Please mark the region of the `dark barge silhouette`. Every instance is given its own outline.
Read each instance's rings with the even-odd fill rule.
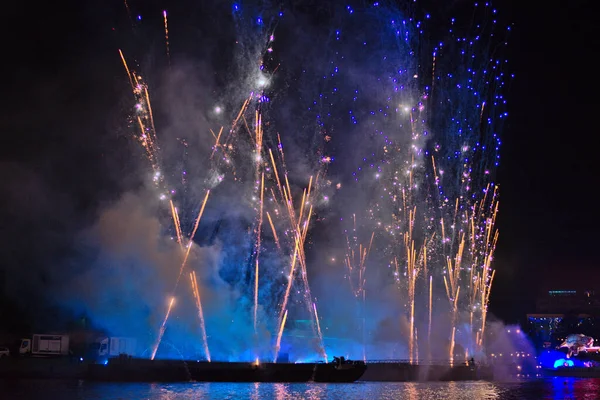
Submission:
[[[168,381],[229,382],[305,382],[349,383],[356,381],[363,375],[367,368],[366,364],[361,361],[348,361],[341,359],[336,359],[332,362],[324,363],[301,363],[221,362],[137,359],[126,357],[121,357],[108,360],[108,364],[89,364],[86,378],[97,381],[146,382]]]

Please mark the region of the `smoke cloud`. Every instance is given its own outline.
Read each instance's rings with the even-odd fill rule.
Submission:
[[[203,333],[189,273],[196,272],[208,345],[213,360],[273,359],[283,314],[288,313],[279,351],[294,360],[311,360],[341,354],[354,358],[437,359],[483,357],[481,343],[491,280],[496,196],[493,185],[494,154],[485,152],[480,144],[493,141],[502,107],[481,107],[502,88],[486,86],[501,70],[473,76],[478,62],[489,58],[484,46],[467,50],[474,60],[468,69],[457,63],[462,46],[448,45],[447,55],[428,39],[408,12],[391,8],[353,10],[324,5],[317,16],[293,7],[291,12],[248,3],[232,10],[213,4],[198,37],[200,56],[172,56],[165,67],[149,61],[138,66],[132,59],[154,59],[164,48],[139,57],[137,45],[123,50],[134,79],[133,93],[122,96],[128,116],[122,122],[134,145],[128,160],[109,163],[112,177],[128,164],[138,180],[123,179],[114,195],[103,200],[83,222],[62,229],[66,254],[57,255],[48,271],[59,270],[53,278],[29,279],[29,290],[50,299],[70,316],[85,315],[108,335],[136,337],[142,345],[140,355],[151,356],[172,297],[175,301],[156,357],[206,358]],[[21,199],[36,199],[35,204],[24,203],[15,215],[69,225],[74,201],[35,175],[17,180],[33,182],[22,187]],[[468,95],[459,89],[465,80],[471,80]],[[175,221],[179,222],[183,238],[179,244]],[[180,274],[187,246],[191,255]],[[49,247],[59,245],[37,233]],[[445,74],[430,81],[437,68]],[[182,40],[174,27],[172,41]],[[210,189],[205,209],[201,204]],[[37,199],[51,197],[46,205]],[[452,43],[453,35],[441,38]],[[150,28],[134,25],[141,32]]]

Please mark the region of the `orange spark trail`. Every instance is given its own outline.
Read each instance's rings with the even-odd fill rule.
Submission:
[[[444,281],[447,294],[452,310],[451,325],[452,326],[451,341],[449,359],[452,364],[454,361],[454,356],[455,334],[457,319],[457,306],[460,290],[459,281],[462,262],[465,245],[465,241],[464,234],[461,234],[457,253],[453,263],[450,257],[447,258],[447,271],[448,280],[444,275]]]
[[[144,86],[144,88],[146,103],[148,107],[148,113],[150,120],[152,129],[151,133],[155,136],[152,138],[155,142],[156,140],[156,133],[154,121],[153,117],[153,113],[149,97],[149,94],[147,86]]]
[[[166,52],[169,64],[170,64],[170,58],[169,39],[168,25],[167,18],[167,11],[165,10],[163,11],[164,23],[165,34],[166,46]]]
[[[279,132],[277,135],[278,139],[278,147],[280,151],[282,162],[282,163],[285,169],[285,164],[286,166],[285,161],[284,155],[283,148]]]
[[[175,298],[173,297],[172,297],[164,319],[160,329],[158,338],[156,342],[150,359],[153,361],[155,357],[159,346],[165,331],[166,324],[172,308],[174,303]]]
[[[257,328],[257,315],[258,309],[259,269],[259,261],[261,242],[261,235],[263,219],[264,181],[264,174],[263,172],[261,179],[260,209],[259,218],[259,222],[257,232],[256,262],[255,265],[255,279],[254,302],[254,330],[256,334]]]
[[[480,123],[481,125],[482,120],[485,107],[486,103],[484,102],[486,101],[482,102],[480,116]]]
[[[183,248],[182,235],[180,222],[179,219],[177,211],[172,200],[171,199],[169,200],[172,214],[172,216],[175,228],[177,237],[177,241],[180,245],[183,250]]]
[[[283,316],[282,322],[279,330],[277,338],[276,347],[275,357],[273,362],[276,363],[277,361],[279,351],[281,342],[281,339],[283,331],[287,317],[287,310],[286,310]]]
[[[146,129],[143,123],[141,118],[138,116],[137,120],[140,128],[140,138],[143,144],[142,145],[145,149],[148,155],[148,158],[151,165],[155,174],[159,171],[158,163],[156,155],[154,152],[154,147],[152,141],[152,137],[146,134]]]
[[[230,137],[232,136],[239,121],[239,119],[243,117],[243,115],[247,108],[252,98],[252,96],[251,96],[245,100],[237,116],[232,123],[232,125],[224,142],[222,143],[225,147],[229,141]]]
[[[197,230],[207,202],[211,190],[207,190],[206,195],[202,204],[200,211],[196,220],[194,228],[190,237],[186,252],[184,259],[180,268],[180,272],[178,278],[176,282],[175,289],[176,290],[188,258],[190,253],[193,242],[194,237]]]
[[[301,229],[300,216],[304,213],[303,208],[307,195],[307,189],[303,193],[300,215],[297,221],[291,199],[287,194],[290,190],[289,182],[286,174],[286,182],[287,190],[283,190],[286,200],[289,219],[293,228],[293,234],[295,246],[286,290],[281,308],[280,318],[280,332],[279,341],[283,330],[283,313],[287,306],[289,300],[289,296],[293,282],[296,263],[300,264],[302,279],[305,289],[305,301],[310,304],[308,280],[306,272],[306,260],[304,252],[304,247],[309,221],[312,215],[312,205],[310,206],[307,219],[304,222]],[[315,308],[309,306],[311,317],[316,317],[311,310]],[[322,334],[319,334],[319,338],[322,343]],[[312,322],[316,325],[316,319]],[[309,188],[312,186],[309,182]]]
[[[196,307],[197,307],[203,341],[203,345],[206,357],[209,363],[211,362],[211,358],[208,345],[204,318],[203,311],[201,303],[199,290],[196,275],[194,270],[190,274],[191,284],[192,282],[192,288],[196,302]]]
[[[271,149],[269,149],[270,158],[272,163],[273,169],[275,174],[277,185],[281,195],[283,196],[282,188],[278,173],[278,171],[275,162]]]
[[[450,347],[449,356],[450,354],[450,365],[452,366],[454,362],[454,354],[455,342],[456,324],[456,320],[457,306],[458,296],[460,292],[460,287],[458,287],[457,290],[452,307],[452,314],[453,312],[452,321],[453,319],[452,325],[452,329]]]
[[[278,134],[279,146],[279,159],[283,166],[283,177],[281,177],[272,149],[269,149],[269,158],[276,182],[277,189],[271,188],[270,192],[276,205],[275,216],[280,216],[278,206],[284,205],[289,226],[289,231],[286,231],[286,237],[290,236],[294,247],[286,289],[280,307],[278,322],[279,328],[278,339],[281,340],[285,323],[284,318],[289,300],[292,286],[295,280],[297,264],[301,276],[305,301],[312,320],[312,326],[314,334],[319,336],[322,344],[322,335],[315,311],[316,304],[313,303],[308,282],[304,244],[305,244],[313,212],[311,192],[315,179],[311,176],[307,188],[303,192],[298,209],[294,205],[291,187],[285,167],[283,150],[281,144],[281,140]],[[282,249],[271,214],[267,211],[267,216],[278,249]],[[257,143],[262,141],[262,130],[257,128],[255,131]],[[280,201],[276,193],[280,194]],[[276,347],[276,352],[280,351]]]
[[[297,258],[299,242],[296,239],[295,243],[295,247],[291,262],[290,273],[288,277],[288,282],[282,305],[280,316],[279,315],[280,326],[277,339],[277,345],[275,351],[275,358],[276,360],[279,350],[279,344],[281,340],[281,337],[285,323],[285,319],[287,315],[287,309],[286,309],[293,280],[295,267]],[[285,310],[285,313],[282,312]]]
[[[371,250],[375,232],[372,232],[368,246],[365,246],[361,243],[358,244],[358,251],[355,251],[356,242],[351,246],[349,238],[350,237],[346,236],[347,242],[347,252],[345,260],[346,267],[348,268],[348,276],[352,291],[355,297],[360,298],[364,289],[365,280],[364,278],[366,270],[366,261]],[[358,270],[358,275],[356,288],[352,277],[355,270]],[[358,253],[358,263],[356,257]]]
[[[316,319],[316,321],[319,337],[322,337],[322,334],[319,319],[316,306],[316,303],[313,303],[313,307]],[[322,355],[324,358],[324,359],[326,363],[328,358],[324,349],[322,349]]]
[[[221,127],[218,134],[216,136],[212,130],[210,130],[213,135],[214,136],[216,141],[210,158],[212,159],[216,151],[220,144],[219,145],[219,140],[223,131],[223,127]]]
[[[124,66],[126,70],[129,81],[132,88],[133,89],[135,89],[135,86],[132,79],[132,75],[127,64],[123,54],[121,50],[119,48],[119,53]]]
[[[127,0],[124,0],[124,4],[129,18],[133,28],[135,28],[134,22],[132,17],[131,13]]]
[[[255,114],[255,118],[256,118],[255,126],[256,142],[257,152],[259,155],[262,148],[263,137],[262,120],[262,116],[257,110]]]
[[[416,280],[420,272],[420,266],[417,260],[417,254],[414,243],[413,234],[414,219],[416,214],[416,206],[414,209],[409,211],[408,220],[408,229],[404,236],[404,242],[407,261],[407,270],[409,307],[410,317],[409,350],[409,359],[411,363],[413,362],[415,350],[415,328],[414,324],[415,318],[415,290]]]
[[[429,314],[428,335],[428,348],[429,346],[428,352],[429,352],[428,356],[431,357],[431,349],[430,351],[431,346],[431,342],[430,340],[431,336],[432,316],[432,276],[430,276],[429,283]]]
[[[353,233],[354,231],[353,244],[351,245],[348,235],[346,235],[347,247],[347,252],[345,260],[345,263],[348,269],[348,279],[351,290],[358,302],[362,301],[362,306],[361,310],[362,318],[363,360],[366,360],[366,317],[365,313],[366,307],[366,295],[365,286],[366,280],[365,276],[366,268],[366,261],[372,246],[375,232],[372,233],[368,246],[365,246],[361,243],[358,244],[358,252],[355,248],[357,244],[356,229],[356,215],[353,213],[354,226]],[[355,270],[358,269],[357,285],[354,284]],[[357,260],[357,254],[358,256],[358,263]]]
[[[188,244],[187,248],[180,270],[173,292],[174,293],[176,292],[178,285],[189,256],[193,242],[194,237],[200,222],[206,204],[211,190],[207,190],[207,192],[203,202],[193,230]],[[164,327],[167,323],[171,308],[169,307],[162,326],[161,328],[161,332],[155,348],[154,353],[156,353],[162,339],[162,335],[164,332]]]
[[[273,233],[275,242],[278,248],[281,249],[280,244],[275,228],[269,212],[267,212],[267,217]]]

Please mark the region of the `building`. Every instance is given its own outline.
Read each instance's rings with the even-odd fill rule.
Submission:
[[[600,312],[600,297],[595,294],[595,291],[591,290],[578,291],[576,290],[550,290],[537,298],[536,305],[536,313],[560,313],[564,314],[575,313],[580,313],[592,314]]]
[[[537,348],[549,348],[558,345],[570,333],[581,333],[591,336],[596,339],[600,338],[600,298],[594,290],[550,290],[541,294],[536,301],[536,313],[527,314],[527,332]]]

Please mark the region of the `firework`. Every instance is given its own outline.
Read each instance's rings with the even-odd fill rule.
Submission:
[[[170,58],[169,39],[168,23],[167,16],[167,12],[165,9],[163,12],[164,25],[165,35],[166,52],[167,58],[168,59],[170,64]]]
[[[346,132],[347,141],[358,140],[356,148],[367,153],[351,178],[355,185],[336,185],[342,196],[356,195],[352,236],[345,232],[344,266],[352,294],[361,310],[363,355],[366,360],[368,274],[389,267],[389,279],[401,293],[401,308],[409,326],[405,341],[410,362],[419,360],[419,329],[430,358],[434,309],[449,310],[447,357],[454,363],[456,344],[464,334],[462,325],[469,324],[465,355],[482,349],[490,293],[495,273],[491,266],[497,242],[498,187],[493,183],[494,171],[499,161],[499,129],[506,114],[503,94],[504,61],[490,56],[491,46],[483,41],[495,24],[477,26],[475,33],[459,37],[452,22],[448,35],[431,46],[422,33],[427,22],[378,4],[360,9],[348,8],[331,16],[332,31],[318,42],[322,49],[309,65],[302,65],[296,81],[309,105],[291,119],[315,118],[318,133],[325,143],[336,142],[335,132]],[[185,268],[189,268],[192,293],[196,307],[205,355],[210,360],[208,324],[201,301],[199,283],[188,258],[208,200],[220,199],[218,184],[240,187],[240,206],[252,210],[247,236],[248,250],[243,260],[236,260],[243,277],[229,282],[248,302],[247,311],[255,337],[263,326],[277,334],[270,346],[277,361],[288,317],[296,312],[292,305],[308,313],[315,338],[319,341],[320,356],[326,357],[317,305],[309,283],[309,232],[315,217],[328,166],[336,161],[323,147],[314,153],[318,165],[300,178],[290,175],[279,132],[271,126],[273,115],[268,89],[272,84],[280,63],[273,61],[275,22],[259,17],[254,28],[244,22],[241,10],[234,9],[234,21],[239,32],[240,76],[232,79],[227,88],[236,93],[227,107],[219,102],[214,114],[224,115],[221,107],[233,109],[223,127],[205,132],[213,144],[210,153],[198,155],[208,163],[201,201],[175,197],[162,162],[161,147],[153,114],[148,83],[128,66],[123,53],[119,51],[136,102],[131,120],[137,128],[134,137],[145,152],[160,198],[168,199],[174,239],[183,251],[173,296]],[[172,299],[162,323],[152,355],[156,355],[173,307]],[[163,14],[167,57],[170,61],[168,21],[166,10]],[[476,13],[487,19],[492,10],[488,5],[476,5]],[[359,241],[356,214],[362,230],[369,234]],[[371,26],[372,30],[356,32],[357,27]]]
[[[253,233],[255,245],[253,252],[253,306],[252,315],[254,332],[257,333],[259,321],[260,283],[260,255],[264,246],[263,217],[266,213],[278,251],[283,254],[287,252],[291,267],[283,297],[279,303],[281,311],[277,319],[278,338],[276,343],[280,343],[284,329],[291,289],[297,279],[302,288],[304,301],[313,322],[313,328],[322,345],[322,334],[316,308],[309,288],[305,250],[305,244],[313,212],[314,186],[318,178],[311,177],[299,203],[295,207],[280,136],[277,135],[278,157],[274,156],[273,151],[264,145],[263,117],[260,105],[263,96],[252,94],[244,102],[232,121],[230,130],[224,136],[222,127],[217,133],[210,131],[215,141],[209,159],[213,164],[213,169],[229,168],[236,177],[234,165],[245,161],[234,153],[236,149],[246,147],[238,132],[245,131],[253,149],[248,158],[255,166],[255,183],[256,225]],[[149,163],[154,172],[156,187],[163,193],[175,192],[166,188],[168,183],[161,171],[160,148],[150,101],[149,88],[140,75],[130,69],[121,50],[120,55],[136,101],[134,118],[140,130],[135,137],[141,144],[148,157]],[[179,281],[188,264],[195,235],[201,221],[211,190],[207,189],[190,234],[186,237],[183,231],[179,211],[173,198],[169,198],[169,207],[177,242],[183,251],[183,257],[173,292],[176,293]],[[189,276],[200,323],[201,336],[207,359],[211,359],[207,337],[205,320],[196,273],[192,271]],[[171,301],[164,318],[151,357],[155,357],[165,331],[173,306]],[[265,194],[271,194],[272,207],[266,208]],[[168,47],[168,30],[165,12],[165,33]],[[250,129],[248,114],[254,116],[254,123]],[[282,242],[279,237],[291,239]],[[283,182],[279,171],[283,172]]]
[[[168,319],[174,304],[175,299],[176,298],[172,297],[169,303],[165,317],[162,324],[160,328],[158,337],[154,346],[152,352],[150,359],[154,359],[159,346],[165,331],[166,325]]]
[[[190,278],[192,285],[193,292],[197,307],[201,330],[202,337],[203,341],[203,345],[206,357],[209,362],[211,361],[211,357],[208,345],[208,342],[206,332],[204,316],[200,298],[200,293],[198,288],[198,284],[196,276],[195,271],[190,272]]]
[[[430,47],[421,37],[427,22],[407,17],[400,12],[382,6],[378,8],[348,8],[337,15],[322,65],[327,68],[307,72],[307,79],[321,77],[321,89],[314,107],[318,124],[327,132],[344,131],[350,137],[370,137],[376,145],[368,149],[368,154],[352,176],[355,192],[373,193],[365,198],[364,225],[373,227],[377,238],[373,246],[380,255],[377,263],[391,266],[392,278],[403,292],[408,323],[407,352],[410,362],[418,358],[418,325],[422,319],[427,331],[427,342],[430,346],[434,307],[443,307],[434,295],[435,287],[444,287],[450,317],[448,359],[453,360],[459,326],[466,321],[475,344],[463,343],[469,351],[480,351],[494,272],[490,263],[498,238],[495,222],[498,208],[497,187],[493,182],[494,170],[499,161],[499,130],[506,114],[503,94],[505,61],[491,54],[490,42],[483,39],[497,29],[495,19],[488,25],[476,25],[475,31],[458,37],[454,18],[447,38]],[[495,11],[489,4],[476,6],[474,15],[486,22]],[[358,269],[351,250],[347,250],[346,268],[349,273]],[[355,20],[374,29],[355,36]],[[361,48],[360,57],[353,56],[352,50]],[[468,312],[467,321],[460,320],[463,310]],[[356,71],[362,71],[361,80],[355,79]],[[351,281],[351,292],[356,293],[357,289]],[[346,237],[347,248],[351,247],[350,240]]]
[[[363,360],[366,360],[366,317],[365,313],[366,307],[366,289],[365,291],[367,259],[372,247],[375,234],[375,232],[372,233],[368,244],[363,244],[358,242],[356,223],[356,216],[354,213],[353,218],[353,233],[352,240],[346,235],[347,252],[344,261],[347,268],[348,278],[351,290],[357,300],[361,302],[361,314],[360,318],[362,321],[361,325],[363,350]]]

